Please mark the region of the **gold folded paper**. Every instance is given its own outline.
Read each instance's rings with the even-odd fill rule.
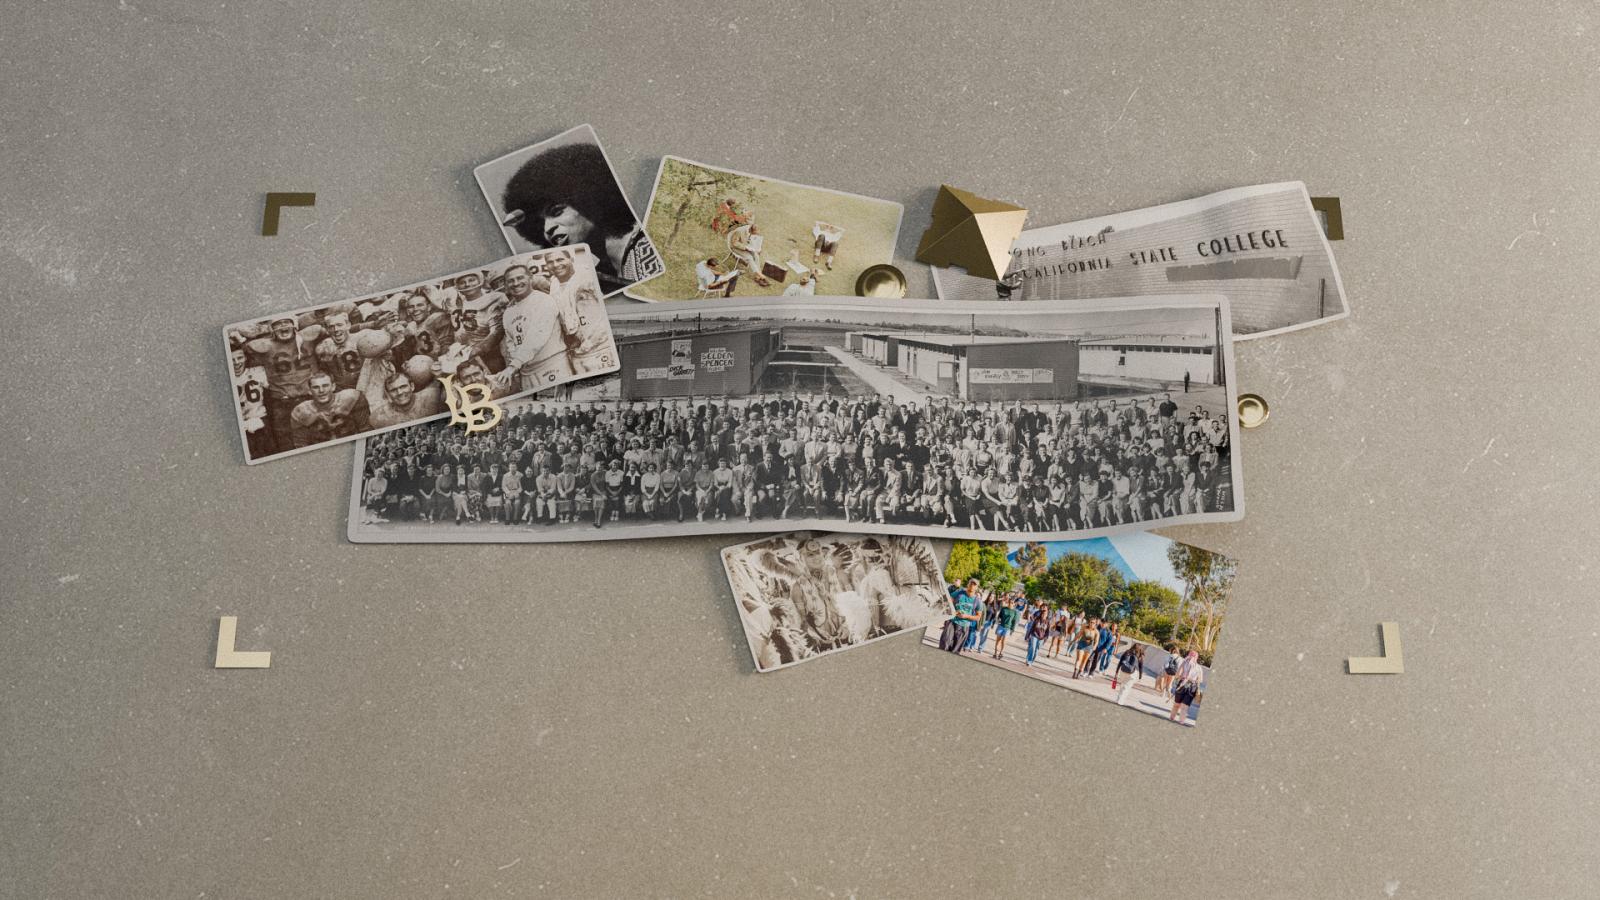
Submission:
[[[1007,203],[983,198],[966,191],[942,185],[933,205],[931,225],[923,235],[914,258],[931,266],[961,266],[972,276],[999,280],[1004,274],[1010,262],[1010,248],[1025,223],[1028,210]]]

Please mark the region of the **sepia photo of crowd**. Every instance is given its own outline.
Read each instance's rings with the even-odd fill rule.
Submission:
[[[771,671],[928,625],[951,615],[951,604],[941,580],[941,568],[928,540],[917,538],[800,532],[770,537],[722,550],[722,558],[757,672]]]

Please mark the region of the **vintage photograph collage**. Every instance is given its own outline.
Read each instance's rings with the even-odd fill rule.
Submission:
[[[1311,326],[1349,314],[1337,266],[1304,184],[1252,185],[1151,208],[1021,231],[999,279],[935,267],[936,300],[855,296],[863,272],[894,263],[905,208],[897,202],[664,156],[647,203],[631,203],[593,129],[585,124],[481,163],[473,171],[507,255],[463,272],[224,326],[244,462],[253,465],[339,443],[354,442],[347,534],[352,543],[577,542],[707,534],[741,535],[721,556],[756,673],[768,673],[910,631],[933,649],[1192,727],[1210,683],[1237,565],[1225,556],[1152,533],[1161,526],[1239,521],[1245,509],[1232,343]]]

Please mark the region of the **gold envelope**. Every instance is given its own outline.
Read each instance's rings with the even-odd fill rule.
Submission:
[[[923,235],[915,255],[916,260],[934,266],[961,266],[972,276],[1000,280],[1009,265],[1011,245],[1022,229],[1027,216],[1027,210],[1007,203],[983,198],[966,191],[942,185],[933,205],[931,225]]]

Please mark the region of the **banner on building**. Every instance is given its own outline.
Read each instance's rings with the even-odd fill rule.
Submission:
[[[1046,368],[969,368],[969,383],[976,384],[1048,384],[1054,382],[1054,370]]]
[[[670,351],[670,358],[666,377],[673,380],[687,380],[693,378],[695,368],[692,349],[692,339],[672,340]]]

